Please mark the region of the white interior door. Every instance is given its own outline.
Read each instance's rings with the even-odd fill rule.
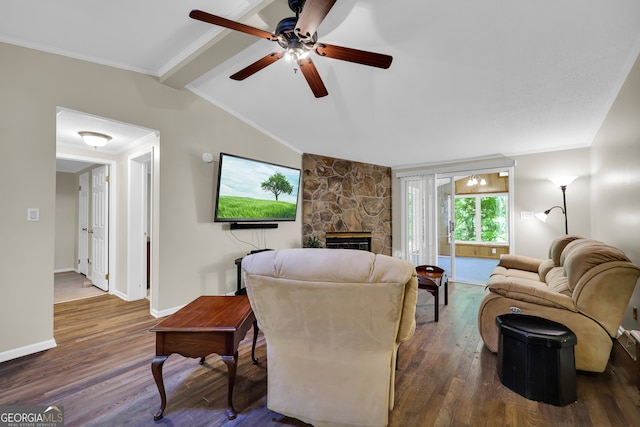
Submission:
[[[88,206],[89,172],[80,175],[79,180],[78,231],[78,272],[87,276],[89,275],[88,266],[89,255],[88,250],[89,211]]]
[[[88,232],[91,236],[92,259],[91,266],[91,279],[94,285],[108,292],[108,199],[109,190],[108,188],[108,173],[109,169],[108,164],[91,170],[92,188],[92,204],[91,227]]]

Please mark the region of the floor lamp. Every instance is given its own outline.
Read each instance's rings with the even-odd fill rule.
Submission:
[[[561,189],[563,196],[563,206],[554,206],[547,210],[541,213],[537,213],[535,216],[542,221],[545,222],[547,217],[551,210],[555,208],[561,209],[564,215],[565,221],[565,233],[568,234],[568,226],[566,202],[566,190],[567,186],[573,182],[578,176],[561,176],[548,179],[557,185]]]

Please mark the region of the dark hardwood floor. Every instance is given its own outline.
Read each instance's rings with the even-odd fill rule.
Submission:
[[[266,409],[266,350],[261,333],[256,352],[261,364],[253,365],[250,358],[252,332],[241,342],[234,401],[239,412],[237,420],[229,421],[225,417],[227,377],[226,367],[217,355],[210,355],[203,366],[196,360],[173,355],[165,362],[164,373],[168,402],[164,418],[155,423],[151,415],[158,409],[160,401],[150,368],[154,354],[155,336],[148,330],[159,321],[150,315],[148,301],[125,302],[114,296],[102,296],[55,305],[55,336],[58,346],[50,350],[0,364],[0,405],[63,405],[66,426],[244,426],[306,426],[301,422]],[[483,293],[483,287],[451,283],[449,305],[440,307],[440,322],[433,323],[432,297],[425,291],[420,292],[417,317],[418,324],[415,336],[401,347],[396,380],[396,405],[390,416],[390,426],[625,426],[640,425],[639,393],[632,381],[614,360],[603,374],[578,373],[577,382],[578,401],[563,408],[527,400],[502,385],[496,373],[496,356],[485,349],[477,331],[476,320],[478,306]]]

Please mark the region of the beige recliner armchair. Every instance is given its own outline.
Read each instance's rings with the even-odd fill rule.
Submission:
[[[486,293],[479,308],[478,323],[481,336],[488,349],[495,353],[498,349],[499,332],[496,322],[496,316],[514,312],[542,317],[565,325],[575,333],[577,340],[575,351],[576,369],[601,373],[606,368],[617,331],[640,274],[640,269],[630,261],[622,251],[599,241],[568,235],[554,239],[549,250],[549,259],[545,260],[515,255],[503,255],[488,281]]]
[[[417,297],[417,281],[413,265],[405,261],[364,251],[336,249],[290,249],[262,252],[245,257],[242,263],[243,276],[251,304],[267,344],[268,390],[268,409],[318,426],[387,426],[388,412],[394,407],[394,380],[398,346],[412,336],[415,330],[415,313]]]

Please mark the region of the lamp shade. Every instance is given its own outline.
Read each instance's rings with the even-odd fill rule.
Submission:
[[[551,181],[559,187],[565,187],[572,183],[577,177],[578,176],[560,176],[556,177],[549,178],[550,182]]]
[[[535,216],[538,219],[543,222],[546,222],[548,215],[547,213],[541,212],[540,213],[536,213]]]
[[[102,147],[106,145],[108,141],[112,139],[112,137],[108,135],[96,132],[86,131],[82,131],[78,133],[86,144],[95,147]]]

